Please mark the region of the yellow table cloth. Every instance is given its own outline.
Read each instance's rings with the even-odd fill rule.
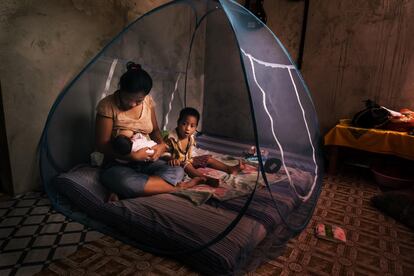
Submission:
[[[400,132],[376,129],[370,129],[354,127],[346,124],[338,124],[325,135],[325,145],[343,146],[376,153],[390,154],[405,158],[414,160],[414,136],[409,135],[405,132]]]

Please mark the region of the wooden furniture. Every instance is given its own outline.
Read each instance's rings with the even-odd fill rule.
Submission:
[[[405,132],[400,132],[376,129],[369,129],[354,127],[348,124],[344,123],[342,124],[338,124],[325,135],[324,142],[325,146],[329,146],[330,150],[328,158],[329,164],[328,173],[335,173],[338,165],[340,151],[351,148],[368,152],[398,156],[407,159],[414,160],[414,136],[409,135]]]

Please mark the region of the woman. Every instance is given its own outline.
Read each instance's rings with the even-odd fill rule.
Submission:
[[[195,185],[200,182],[201,178],[193,179],[189,182],[181,182],[185,173],[181,167],[171,167],[164,161],[157,159],[166,151],[166,145],[163,140],[158,126],[152,98],[148,95],[152,87],[152,80],[148,73],[142,69],[140,65],[128,61],[127,70],[121,77],[119,83],[119,90],[101,100],[98,105],[97,110],[95,136],[96,149],[105,155],[105,163],[101,177],[101,183],[112,192],[110,202],[119,198],[128,198],[170,192],[178,188],[187,188]],[[150,152],[147,147],[122,156],[114,151],[111,145],[111,140],[122,130],[130,130],[136,133],[147,135],[157,143]]]

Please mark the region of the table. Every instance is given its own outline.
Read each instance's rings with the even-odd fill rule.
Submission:
[[[331,146],[332,150],[329,156],[329,165],[328,172],[335,173],[338,161],[339,149],[341,146],[374,153],[393,155],[407,159],[414,160],[414,136],[409,135],[405,132],[400,132],[376,129],[370,129],[354,127],[349,124],[344,123],[342,124],[338,124],[327,133],[324,138],[324,142],[325,146]]]

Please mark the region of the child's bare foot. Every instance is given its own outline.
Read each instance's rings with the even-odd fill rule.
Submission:
[[[108,202],[112,202],[119,201],[119,198],[117,194],[113,193],[111,193],[108,198]]]
[[[230,166],[228,169],[228,173],[231,174],[235,175],[239,173],[241,171],[245,169],[245,165],[243,161],[241,160],[239,160],[239,164],[234,166]]]
[[[184,182],[180,182],[177,186],[178,189],[188,189],[206,181],[206,178],[204,177],[195,177],[190,180],[191,181]]]

